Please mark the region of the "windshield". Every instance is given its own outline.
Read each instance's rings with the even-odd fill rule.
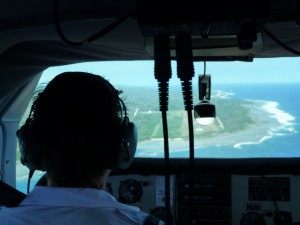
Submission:
[[[256,59],[252,62],[206,62],[206,74],[211,75],[211,97],[210,102],[216,106],[216,117],[212,124],[205,126],[200,126],[194,119],[195,158],[251,158],[266,157],[270,158],[277,157],[300,157],[300,134],[299,117],[300,113],[298,101],[300,94],[300,77],[298,73],[299,58],[274,58],[272,59]],[[102,62],[84,63],[50,68],[44,71],[39,83],[37,89],[44,88],[46,84],[58,74],[65,71],[81,71],[93,73],[103,76],[107,79],[118,89],[123,91],[122,97],[127,107],[130,120],[138,126],[138,141],[136,157],[155,158],[164,158],[163,132],[161,114],[159,110],[158,83],[154,76],[154,61],[132,61],[118,62]],[[172,158],[189,158],[189,137],[187,113],[184,109],[183,99],[180,81],[177,77],[175,60],[172,64],[172,79],[170,80],[169,109],[167,113],[170,156]],[[204,74],[204,62],[194,63],[195,75],[192,82],[193,90],[193,105],[200,103],[198,92],[198,77]],[[17,188],[25,192],[28,172],[19,160],[19,154],[17,154]],[[36,182],[43,173],[36,173],[32,183]],[[20,124],[23,124],[29,113],[29,107]]]
[[[300,153],[298,149],[300,145],[297,101],[300,94],[300,77],[297,73],[298,58],[276,58],[274,59],[256,59],[252,62],[206,62],[206,74],[211,75],[212,84],[210,102],[216,106],[216,117],[213,123],[207,126],[201,126],[194,120],[195,150],[195,157],[224,158],[267,157],[299,157]],[[163,134],[161,114],[159,110],[158,85],[153,73],[154,69],[154,61],[132,61],[128,62],[104,62],[82,63],[73,65],[50,68],[43,73],[39,85],[45,84],[56,75],[64,71],[77,70],[94,73],[105,77],[118,89],[123,91],[123,98],[128,110],[129,118],[138,126],[138,136],[137,157],[163,157]],[[184,109],[181,85],[176,73],[176,64],[175,60],[172,64],[172,78],[170,84],[168,120],[170,152],[170,157],[189,157],[188,131],[187,114]],[[204,62],[194,62],[195,74],[193,81],[193,101],[194,105],[200,102],[198,92],[198,77],[204,73]]]

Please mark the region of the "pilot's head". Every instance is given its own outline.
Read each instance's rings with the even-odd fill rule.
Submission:
[[[125,105],[119,97],[120,93],[106,80],[100,76],[81,72],[66,72],[55,77],[37,97],[33,103],[30,115],[25,123],[18,132],[19,142],[21,150],[21,159],[23,163],[32,170],[39,169],[47,172],[48,182],[52,186],[75,187],[89,187],[100,188],[99,179],[116,166],[121,151],[125,151],[125,154],[128,154],[127,146],[123,147],[124,137],[127,133],[128,119],[126,113]]]

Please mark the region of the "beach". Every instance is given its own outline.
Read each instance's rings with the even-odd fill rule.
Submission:
[[[244,104],[243,107],[247,107],[249,110],[249,115],[254,122],[246,128],[233,132],[226,132],[226,127],[218,128],[223,130],[216,135],[211,137],[196,138],[194,142],[195,149],[205,149],[211,147],[226,147],[243,150],[243,147],[247,145],[255,145],[260,144],[267,140],[275,137],[297,132],[294,127],[294,123],[295,117],[280,109],[279,104],[273,101],[252,100],[248,100],[250,104]],[[163,154],[163,138],[159,139],[154,139],[138,143],[138,150],[136,156],[139,157],[161,157]],[[189,141],[178,138],[175,139],[169,139],[169,148],[171,153],[182,152],[189,152]],[[220,127],[220,122],[216,122],[215,126]]]

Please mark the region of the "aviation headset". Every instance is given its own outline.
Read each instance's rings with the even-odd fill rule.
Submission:
[[[42,151],[39,150],[40,146],[36,142],[37,137],[35,135],[37,131],[32,127],[31,120],[32,115],[35,106],[35,102],[32,106],[29,116],[26,121],[24,125],[17,131],[17,135],[19,143],[21,157],[20,158],[22,164],[26,166],[31,170],[44,170],[42,163],[42,157],[43,159]],[[120,128],[121,130],[121,141],[120,145],[115,163],[111,167],[113,168],[102,168],[105,169],[112,169],[116,167],[119,169],[125,169],[129,167],[133,160],[136,151],[137,141],[137,129],[135,124],[129,121],[127,114],[125,105],[123,101],[117,96],[120,105],[122,114],[123,118],[122,119]],[[104,87],[109,92],[113,95],[118,92],[108,81],[103,78],[99,76],[101,80]],[[39,98],[40,96],[36,97]],[[124,117],[123,115],[124,111]]]

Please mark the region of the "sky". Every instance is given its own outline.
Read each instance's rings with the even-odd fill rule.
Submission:
[[[255,59],[253,62],[206,62],[206,73],[211,75],[212,84],[235,83],[265,83],[296,82],[300,82],[300,76],[299,72],[300,58],[296,57],[292,58]],[[45,70],[40,81],[40,83],[49,81],[58,74],[65,71],[81,71],[93,73],[104,76],[107,79],[114,85],[154,86],[157,86],[157,81],[154,76],[154,61],[115,61],[113,62],[98,62],[82,63],[56,67],[52,67]],[[204,73],[204,62],[194,62],[195,75],[192,82],[198,83],[198,76]],[[172,77],[170,81],[170,85],[180,85],[180,81],[177,77],[176,70],[176,61],[172,61]]]

